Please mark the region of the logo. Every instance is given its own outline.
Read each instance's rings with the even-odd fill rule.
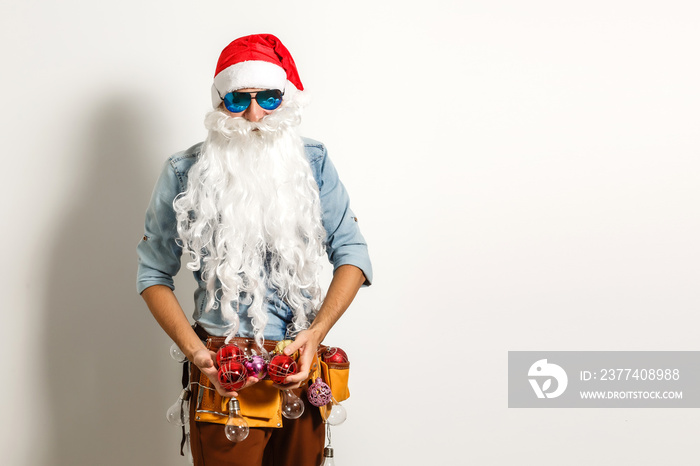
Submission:
[[[559,365],[547,363],[547,359],[542,359],[535,362],[528,371],[529,381],[538,398],[555,398],[561,395],[566,389],[568,382],[568,378],[566,373]],[[552,379],[556,380],[556,387],[553,391],[549,391],[552,385]],[[539,380],[543,383],[540,385]]]

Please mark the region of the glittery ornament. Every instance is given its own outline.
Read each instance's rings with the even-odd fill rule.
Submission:
[[[347,355],[343,349],[335,347],[328,347],[322,356],[322,360],[327,363],[348,363],[349,361]]]
[[[293,340],[283,340],[278,342],[273,352],[273,353],[278,354],[284,354],[283,352],[286,347],[293,343]],[[299,356],[299,352],[298,350],[289,356],[293,358],[291,359],[297,360]]]
[[[282,384],[287,376],[295,374],[297,371],[297,364],[290,356],[282,355],[277,355],[273,357],[268,366],[268,372],[270,379],[279,384]]]
[[[217,366],[221,367],[222,363],[232,360],[240,362],[243,362],[245,356],[243,352],[239,347],[234,344],[228,344],[223,346],[218,350],[216,354],[216,358]]]
[[[234,391],[242,388],[246,381],[247,375],[245,366],[240,362],[234,360],[230,360],[221,364],[218,373],[218,379],[223,389],[229,391]]]
[[[320,378],[317,378],[313,384],[309,386],[308,392],[308,396],[309,402],[313,405],[317,407],[323,406],[327,404],[331,401],[332,395],[330,387]]]
[[[267,364],[262,356],[256,355],[252,355],[243,362],[245,366],[249,377],[254,377],[259,379],[263,379],[267,374]]]

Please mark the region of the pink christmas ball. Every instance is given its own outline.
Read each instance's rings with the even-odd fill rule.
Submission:
[[[253,355],[244,361],[245,366],[249,377],[254,377],[259,379],[263,379],[267,374],[267,365],[265,361],[262,356],[257,355]]]
[[[218,380],[224,390],[230,391],[234,391],[242,388],[246,381],[247,377],[247,372],[245,366],[240,362],[234,360],[230,360],[221,364],[218,373]]]
[[[315,406],[318,407],[326,405],[331,401],[332,395],[330,387],[320,378],[317,378],[315,382],[309,386],[308,393],[308,398],[310,403]]]
[[[275,383],[282,384],[287,376],[295,374],[297,371],[297,364],[290,356],[282,355],[277,355],[273,357],[268,366],[268,370],[269,378],[275,382]]]

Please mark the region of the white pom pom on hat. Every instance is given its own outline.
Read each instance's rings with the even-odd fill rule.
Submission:
[[[219,106],[228,92],[246,88],[279,89],[286,92],[292,88],[299,91],[304,90],[293,59],[287,49],[278,38],[270,34],[257,34],[239,38],[230,43],[222,52],[218,61],[211,91],[212,104],[215,109]]]

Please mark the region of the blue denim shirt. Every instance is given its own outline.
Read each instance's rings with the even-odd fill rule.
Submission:
[[[186,190],[189,170],[199,156],[202,142],[184,151],[175,154],[167,160],[156,184],[146,214],[144,235],[137,248],[138,260],[137,289],[139,293],[152,285],[165,285],[174,290],[173,276],[179,272],[182,249],[176,244],[177,232],[173,202],[176,196]],[[350,208],[348,195],[322,143],[304,138],[305,150],[314,178],[319,188],[322,213],[322,223],[326,231],[326,251],[334,269],[346,264],[354,265],[362,270],[366,279],[364,286],[368,286],[372,280],[372,268],[366,243],[359,229],[356,217]],[[202,281],[200,271],[195,271],[194,275],[198,285],[194,295],[195,305],[193,317],[209,334],[222,336],[232,323],[225,321],[219,310],[204,311],[206,303],[206,284]],[[266,303],[269,320],[264,332],[265,339],[280,340],[287,336],[287,324],[291,322],[293,314],[289,306],[279,298],[275,289],[268,289]],[[253,337],[251,319],[247,316],[248,305],[241,304],[238,312],[240,323],[238,336]]]

